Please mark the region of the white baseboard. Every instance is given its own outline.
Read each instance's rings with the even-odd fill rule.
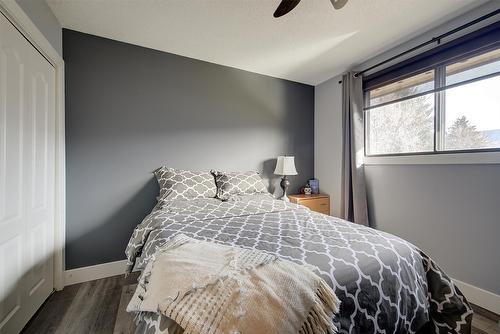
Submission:
[[[453,280],[456,285],[465,296],[469,302],[470,302],[481,307],[497,314],[500,314],[500,295],[495,294],[459,280],[453,279]]]
[[[64,286],[100,279],[117,275],[124,274],[126,270],[126,260],[117,261],[90,266],[88,266],[64,271]]]

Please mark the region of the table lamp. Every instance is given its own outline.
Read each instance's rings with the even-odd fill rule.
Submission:
[[[287,195],[287,189],[290,183],[286,176],[291,175],[296,175],[298,174],[295,167],[294,156],[278,156],[275,170],[274,174],[278,175],[282,175],[282,179],[280,185],[283,190],[283,195],[279,198],[287,202],[289,202]]]

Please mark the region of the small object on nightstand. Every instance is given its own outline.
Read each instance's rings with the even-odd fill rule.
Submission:
[[[290,202],[299,204],[307,207],[314,211],[325,214],[330,215],[330,195],[319,194],[315,195],[315,194],[310,195],[302,194],[298,194],[296,195],[289,195]]]
[[[319,194],[319,180],[315,179],[310,179],[308,182],[308,183],[311,188],[311,193],[314,194]]]

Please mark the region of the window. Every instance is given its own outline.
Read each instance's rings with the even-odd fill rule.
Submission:
[[[467,59],[466,61],[446,66],[446,85],[458,84],[457,86],[443,91],[444,99],[444,117],[443,121],[445,128],[443,150],[459,150],[500,148],[500,49]],[[458,85],[467,80],[473,80],[469,83]]]
[[[440,153],[500,150],[500,49],[498,48],[475,53],[466,57],[455,58],[451,61],[443,61],[416,74],[401,76],[397,79],[365,89],[365,152],[367,156],[434,154]]]
[[[434,71],[429,71],[373,90],[368,92],[366,97],[369,101],[369,106],[374,106],[366,110],[365,114],[366,138],[366,152],[370,155],[427,152],[433,151],[434,145],[434,92]]]

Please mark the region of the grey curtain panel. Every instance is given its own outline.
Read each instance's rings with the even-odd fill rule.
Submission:
[[[341,212],[342,218],[362,225],[369,226],[363,159],[364,155],[363,91],[362,88],[362,79],[354,77],[352,71],[343,75],[342,83],[343,87],[343,158]]]

